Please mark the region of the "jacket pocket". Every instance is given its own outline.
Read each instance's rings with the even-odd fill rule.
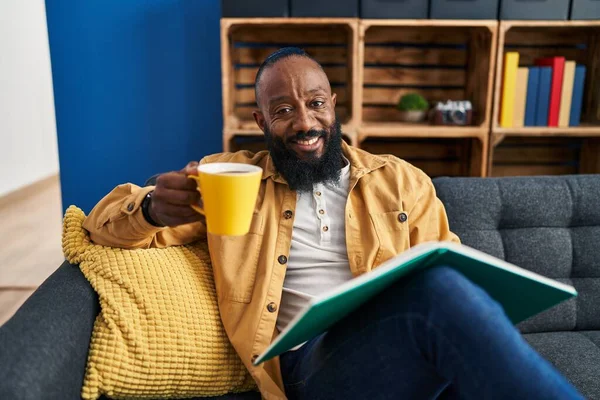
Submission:
[[[229,236],[218,237],[211,235],[209,240],[212,242],[211,251],[215,250],[218,259],[213,259],[213,266],[217,293],[219,297],[232,301],[244,303],[250,303],[254,288],[263,235],[263,218],[260,214],[254,213],[249,232],[245,235],[237,237]]]
[[[383,213],[371,213],[370,215],[374,230],[375,230],[379,245],[378,251],[373,264],[373,268],[406,250],[410,247],[409,224],[406,212],[400,210]]]

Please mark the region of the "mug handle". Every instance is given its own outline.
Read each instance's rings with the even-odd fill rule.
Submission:
[[[206,217],[205,212],[203,208],[197,205],[193,204],[191,204],[190,207],[203,216]],[[195,180],[197,185],[199,184],[199,177],[195,175],[188,175],[188,178]]]

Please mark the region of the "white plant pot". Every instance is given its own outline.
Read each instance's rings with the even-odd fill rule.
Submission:
[[[399,111],[401,121],[406,122],[422,122],[425,118],[428,112],[424,111],[416,111],[412,110],[414,111]]]

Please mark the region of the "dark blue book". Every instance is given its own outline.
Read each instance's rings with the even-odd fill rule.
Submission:
[[[537,102],[539,86],[540,72],[540,67],[529,67],[528,78],[527,96],[526,101],[525,115],[524,126],[536,126],[536,118]]]
[[[586,68],[584,65],[576,65],[573,89],[571,106],[569,122],[569,126],[578,126],[580,123],[583,99],[586,70]]]
[[[548,126],[549,115],[550,99],[552,83],[552,67],[539,67],[540,71],[539,76],[539,80],[537,102],[537,107],[535,115],[535,126]]]

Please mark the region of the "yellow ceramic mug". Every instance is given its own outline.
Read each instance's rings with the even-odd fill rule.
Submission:
[[[203,209],[197,206],[192,206],[196,211],[206,216],[207,231],[212,234],[217,235],[238,236],[248,234],[254,210],[262,175],[262,168],[252,165],[237,163],[209,163],[198,166],[198,176],[188,176],[197,181],[204,205]]]

